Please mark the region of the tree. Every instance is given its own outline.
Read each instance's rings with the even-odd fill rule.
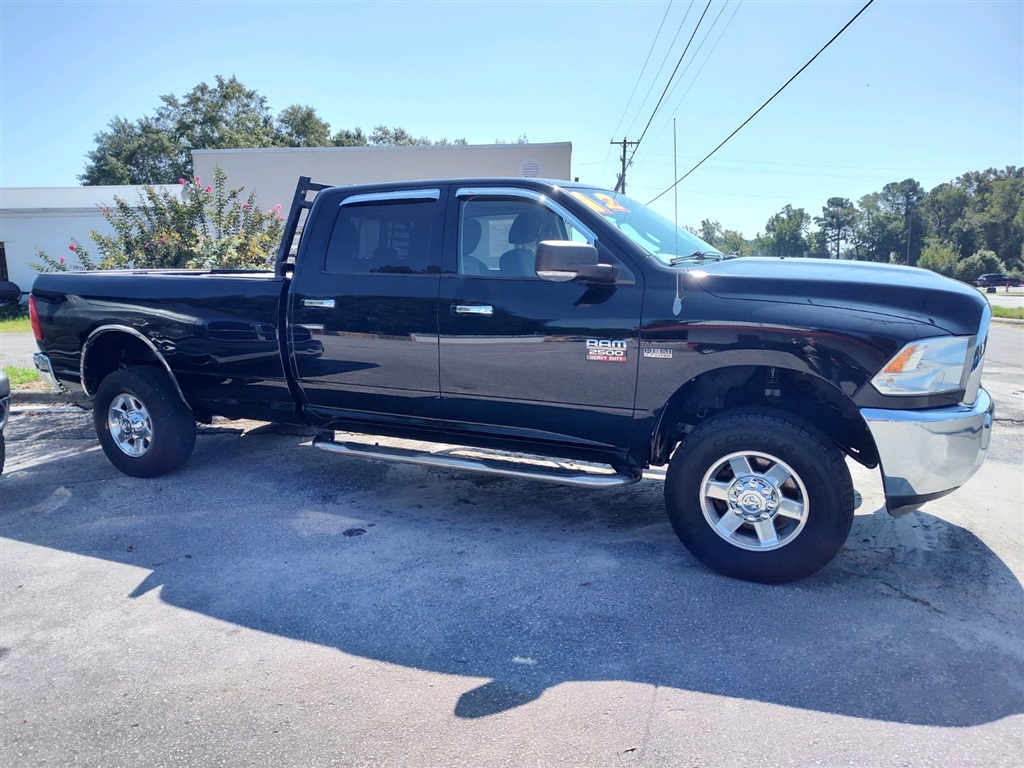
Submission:
[[[810,231],[807,237],[808,245],[808,256],[812,255],[817,257],[826,256],[828,258],[831,246],[827,234],[819,229],[814,231]]]
[[[985,271],[1010,271],[1024,274],[1024,168],[1009,166],[1002,170],[970,171],[927,192],[912,178],[885,184],[881,190],[863,196],[855,205],[843,197],[829,197],[821,216],[813,218],[818,230],[808,235],[806,213],[789,205],[769,220],[765,233],[748,242],[737,232],[725,229],[720,222],[706,219],[692,232],[721,250],[746,255],[798,255],[808,250],[829,252],[834,256],[872,261],[915,264],[954,278],[971,281]]]
[[[416,139],[403,128],[399,127],[391,128],[381,124],[376,126],[369,137],[369,144],[376,146],[410,146],[420,144],[430,144],[429,139]]]
[[[712,245],[716,245],[722,234],[722,229],[721,224],[717,221],[712,221],[708,219],[703,219],[699,230],[694,233],[705,242]]]
[[[131,185],[172,181],[180,169],[175,165],[176,146],[168,131],[159,125],[155,119],[147,117],[133,122],[116,116],[110,123],[110,130],[95,135],[96,147],[87,154],[88,160],[85,171],[79,178],[83,185]]]
[[[701,223],[701,227],[697,230],[690,230],[696,235],[709,244],[726,253],[735,253],[748,256],[751,250],[750,244],[739,231],[723,229],[719,222],[705,219]]]
[[[451,141],[445,137],[435,141],[424,136],[414,137],[403,128],[399,127],[390,128],[382,124],[376,126],[366,141],[367,144],[375,146],[438,146],[467,145],[466,139],[462,138]],[[524,133],[513,143],[528,143]],[[361,129],[356,128],[356,132],[361,136]]]
[[[935,237],[931,237],[924,248],[916,266],[927,269],[947,277],[955,277],[959,259],[959,253],[953,246]]]
[[[213,86],[201,82],[181,99],[172,94],[163,96],[154,116],[141,118],[133,123],[117,116],[110,122],[110,130],[96,135],[97,148],[88,153],[85,172],[79,177],[83,184],[166,184],[191,175],[191,150],[279,146],[272,114],[263,96],[247,88],[234,77],[227,79],[217,75]]]
[[[318,116],[312,107],[295,104],[288,107],[279,114],[275,122],[277,142],[282,146],[291,147],[315,147],[330,146],[332,142],[330,124]]]
[[[725,253],[732,253],[744,256],[750,255],[752,251],[752,245],[738,230],[724,229],[719,240],[715,243],[716,247]]]
[[[1015,268],[1024,267],[1021,256],[1024,245],[1024,169],[1009,166],[1003,170],[990,169],[965,173],[951,182],[939,185],[929,193],[922,206],[930,233],[955,248],[961,256],[976,253],[979,249],[991,251],[1004,263]]]
[[[765,254],[773,256],[804,256],[808,250],[808,243],[806,235],[807,229],[810,223],[810,217],[803,208],[794,208],[788,203],[780,212],[773,215],[766,224],[766,233],[760,240],[759,246]]]
[[[233,76],[229,80],[216,75],[214,87],[204,83],[196,86],[180,101],[172,95],[161,98],[165,105],[157,110],[157,116],[172,126],[173,134],[186,154],[193,148],[211,149],[267,147],[276,145],[273,114],[264,97],[254,90],[247,88]]]
[[[368,138],[360,128],[340,130],[332,135],[330,125],[309,106],[292,104],[275,117],[262,94],[246,87],[235,77],[225,78],[217,75],[213,84],[200,83],[181,98],[171,94],[162,96],[154,114],[133,121],[118,116],[112,119],[107,130],[95,134],[96,147],[87,154],[85,170],[78,178],[84,185],[172,184],[177,178],[191,178],[191,151],[197,149],[218,149],[272,147],[443,145],[466,144],[465,138],[450,142],[446,137],[435,142],[426,137],[415,138],[404,128],[378,125]]]
[[[841,243],[848,241],[852,237],[856,223],[857,213],[855,208],[848,198],[833,197],[828,199],[826,204],[822,209],[822,216],[814,219],[820,230],[827,250],[832,254],[832,258],[839,259]]]
[[[881,202],[891,215],[900,217],[901,221],[900,233],[901,249],[895,252],[895,262],[915,265],[922,248],[925,234],[923,216],[918,204],[924,195],[924,190],[916,180],[909,178],[901,182],[892,182],[884,186],[881,195]]]
[[[937,240],[950,245],[958,255],[973,253],[982,236],[970,218],[971,196],[964,185],[954,182],[941,184],[931,190],[922,204],[921,209],[929,232]]]
[[[855,232],[854,247],[856,258],[861,260],[888,263],[897,257],[903,242],[902,234],[903,228],[901,217],[892,211],[888,202],[881,193],[877,192],[863,196],[858,203],[858,220]]]
[[[993,251],[1000,260],[1020,266],[1018,259],[1024,240],[1024,181],[1020,169],[1009,168],[1004,172],[990,170],[987,174],[987,179],[976,196],[971,218],[980,231],[985,249]]]
[[[338,147],[355,146],[367,146],[369,142],[366,137],[361,128],[358,127],[353,130],[343,129],[337,132],[331,139],[331,144]]]

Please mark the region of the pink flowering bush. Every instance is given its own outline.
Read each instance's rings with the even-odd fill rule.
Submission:
[[[68,259],[63,256],[56,258],[51,257],[44,252],[37,248],[35,252],[39,263],[29,263],[31,267],[41,272],[49,272],[75,270],[88,270],[97,269],[98,265],[93,262],[87,249],[80,244],[77,240],[72,238],[68,248],[77,259],[77,264],[69,264]]]
[[[256,203],[255,191],[241,200],[242,189],[227,189],[225,172],[216,167],[213,184],[203,185],[198,174],[192,181],[180,178],[181,194],[174,194],[146,185],[137,203],[133,205],[115,196],[113,206],[101,208],[101,213],[113,228],[113,234],[89,233],[100,253],[99,263],[93,262],[81,244],[73,241],[69,248],[79,261],[78,269],[147,268],[234,269],[271,269],[282,236],[283,224],[280,204],[270,211],[263,212]],[[37,249],[40,263],[31,265],[39,271],[65,271],[68,267],[64,258],[54,259]]]

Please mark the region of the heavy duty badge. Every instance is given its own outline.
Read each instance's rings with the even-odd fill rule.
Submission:
[[[627,362],[627,342],[624,340],[609,340],[587,339],[586,343],[587,355],[586,359],[589,361],[608,362],[616,362],[623,363]]]

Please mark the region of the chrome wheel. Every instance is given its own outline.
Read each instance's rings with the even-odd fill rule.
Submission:
[[[190,408],[180,397],[168,373],[154,366],[137,366],[114,371],[104,378],[95,392],[94,421],[98,438],[107,457],[121,471],[133,477],[154,477],[168,473],[182,466],[192,452],[195,443],[196,423]]]
[[[126,392],[115,396],[110,402],[107,419],[110,433],[116,446],[129,457],[137,458],[147,454],[152,443],[153,433],[152,418],[142,401]]]
[[[833,559],[848,536],[854,517],[854,493],[849,471],[841,450],[813,425],[791,414],[760,408],[742,408],[708,417],[674,450],[666,477],[666,507],[674,530],[690,552],[713,569],[730,577],[763,583],[791,582],[817,572]]]
[[[807,521],[809,509],[808,494],[803,482],[793,469],[779,458],[766,453],[746,451],[731,454],[720,459],[705,475],[701,484],[701,503],[705,520],[720,537],[739,548],[754,551],[767,551],[777,549],[791,543],[802,531]]]

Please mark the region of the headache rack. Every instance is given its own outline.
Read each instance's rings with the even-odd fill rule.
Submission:
[[[297,246],[296,235],[300,232],[315,198],[316,194],[332,185],[312,182],[310,177],[303,176],[299,178],[284,230],[280,247],[275,262],[275,275],[279,277],[289,276],[294,269]],[[314,192],[312,198],[307,199],[308,192]]]

